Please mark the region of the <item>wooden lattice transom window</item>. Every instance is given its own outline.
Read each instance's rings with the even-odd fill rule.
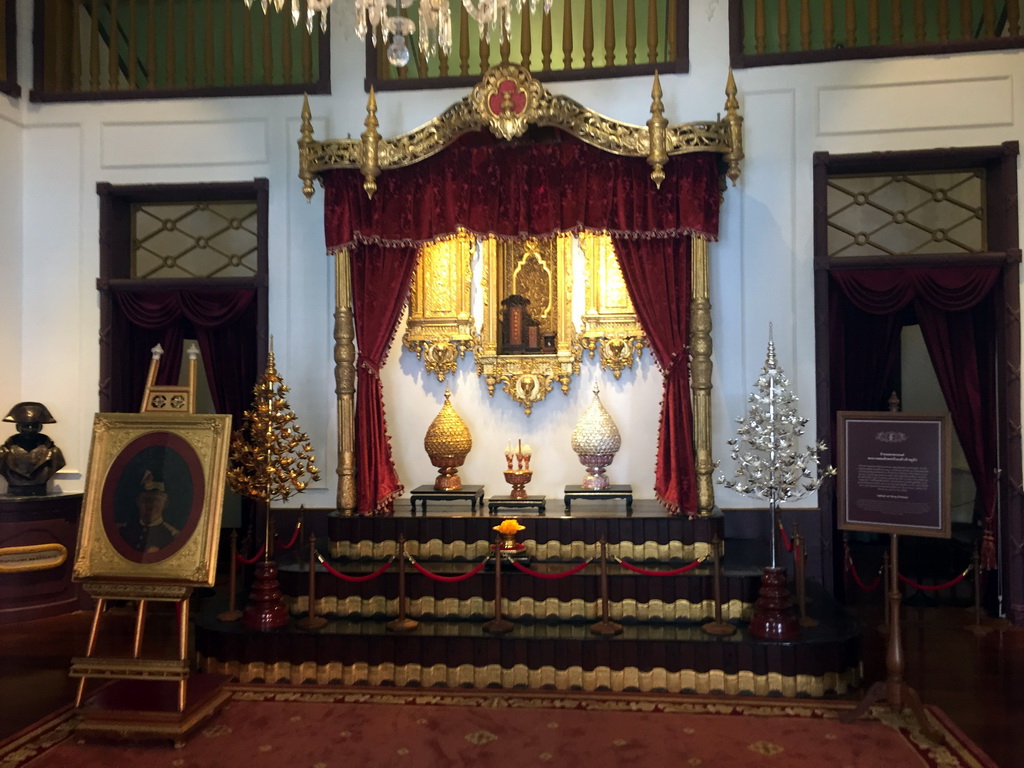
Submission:
[[[174,203],[137,203],[132,205],[131,278],[207,278],[252,277],[258,274],[258,213],[256,200]]]
[[[829,176],[827,185],[828,225],[828,257],[835,258],[870,256],[922,255],[940,253],[981,253],[987,250],[986,236],[985,171],[981,168],[952,171],[865,175]]]

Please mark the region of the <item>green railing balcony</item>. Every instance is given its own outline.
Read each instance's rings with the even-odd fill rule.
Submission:
[[[35,0],[34,77],[32,101],[52,101],[252,95],[330,92],[329,38],[316,27],[311,35],[303,25],[293,26],[290,14],[262,14],[257,3],[250,11],[241,0]]]
[[[3,0],[3,4],[0,8],[0,93],[4,93],[16,98],[20,96],[21,89],[17,81],[16,54],[16,0]]]
[[[550,13],[528,13],[529,0],[524,1],[522,14],[513,14],[510,33],[506,39],[499,28],[491,31],[490,40],[482,39],[477,25],[460,0],[449,0],[452,24],[452,47],[448,55],[439,52],[428,58],[420,53],[416,31],[407,42],[411,57],[407,66],[396,67],[387,60],[386,45],[367,46],[367,82],[379,90],[414,89],[472,85],[488,67],[503,63],[523,64],[540,80],[576,80],[671,72],[688,71],[687,27],[689,10],[687,0],[555,0]],[[419,17],[419,0],[401,12],[415,22]]]
[[[1021,48],[1024,43],[1020,26],[1020,0],[808,0],[730,0],[731,62],[734,68],[853,59],[949,54],[974,51]]]

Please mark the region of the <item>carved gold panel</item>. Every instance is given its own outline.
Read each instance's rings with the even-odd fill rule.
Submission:
[[[647,343],[647,338],[635,314],[610,235],[603,233],[584,233],[579,234],[579,243],[585,258],[584,286],[585,304],[581,317],[582,329],[580,340],[582,347],[588,351],[592,360],[599,347],[602,370],[611,370],[615,378],[619,379],[624,368],[633,368],[634,359],[638,359]]]
[[[564,394],[568,393],[572,377],[579,374],[582,351],[572,317],[572,236],[562,235],[555,238],[540,238],[521,241],[499,241],[491,237],[483,241],[482,286],[484,315],[475,350],[478,375],[483,376],[491,397],[498,385],[530,415],[533,405],[542,400],[558,385]]]
[[[403,345],[423,360],[427,371],[434,374],[439,381],[444,381],[446,375],[457,370],[458,362],[473,345],[476,329],[471,310],[472,269],[471,262],[476,243],[475,238],[461,231],[454,237],[423,246],[410,293],[407,329],[403,339]]]

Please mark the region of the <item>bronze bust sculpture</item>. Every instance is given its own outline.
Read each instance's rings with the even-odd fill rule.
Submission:
[[[66,464],[61,451],[48,436],[41,433],[42,425],[56,422],[44,404],[36,402],[22,402],[14,406],[2,421],[16,423],[17,433],[8,438],[0,447],[0,474],[8,481],[8,494],[18,496],[46,495],[48,480]]]

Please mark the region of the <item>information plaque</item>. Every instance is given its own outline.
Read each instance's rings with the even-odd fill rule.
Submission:
[[[839,529],[846,530],[948,538],[950,534],[950,463],[951,427],[948,415],[913,414],[908,413],[839,411],[837,415],[837,443],[838,465],[837,481]]]

